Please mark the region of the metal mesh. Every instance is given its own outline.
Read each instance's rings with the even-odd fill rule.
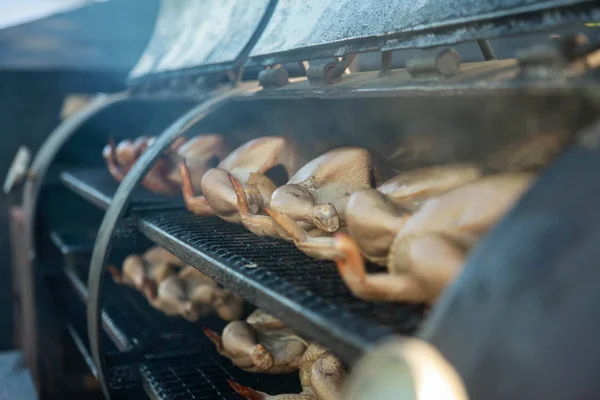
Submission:
[[[150,353],[176,353],[181,350],[185,354],[195,351],[194,346],[206,344],[207,340],[202,330],[203,326],[218,330],[222,329],[224,323],[216,317],[206,317],[197,323],[193,323],[178,317],[169,317],[152,307],[142,295],[134,289],[124,286],[115,284],[108,276],[103,286],[102,300],[103,320],[111,335],[115,339],[124,347],[132,349],[140,349]]]
[[[234,366],[231,362],[219,356],[211,356],[206,354],[199,357],[190,357],[158,363],[149,363],[142,366],[141,371],[149,390],[153,393],[154,397],[166,400],[185,399],[241,399],[240,395],[233,390],[228,383],[228,379],[271,394],[292,393],[300,391],[298,374],[279,375],[275,376],[247,373]]]
[[[149,238],[210,275],[225,286],[247,297],[257,305],[281,318],[300,333],[308,336],[336,350],[341,357],[351,360],[369,345],[383,337],[395,333],[409,334],[416,330],[423,314],[423,306],[400,304],[379,304],[365,302],[353,296],[340,277],[334,263],[310,258],[299,251],[292,245],[283,241],[255,236],[241,226],[224,222],[217,218],[199,218],[183,210],[144,216],[141,220],[141,229]]]

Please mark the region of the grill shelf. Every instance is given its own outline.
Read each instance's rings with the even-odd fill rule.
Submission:
[[[214,344],[208,340],[202,331],[203,326],[220,331],[225,324],[217,318],[206,317],[197,323],[192,323],[179,318],[168,317],[151,307],[141,295],[132,289],[120,286],[107,279],[104,292],[103,323],[108,335],[121,350],[130,350],[121,357],[109,354],[107,364],[118,364],[110,368],[111,373],[133,367],[139,368],[144,387],[151,397],[157,399],[236,399],[240,398],[229,386],[227,380],[232,379],[243,384],[274,393],[282,393],[300,390],[297,375],[293,374],[274,378],[267,376],[247,373],[237,368],[228,360],[217,353]],[[74,282],[78,278],[71,273],[70,281]],[[115,383],[111,381],[111,387],[115,388]],[[76,285],[84,285],[81,281]]]
[[[133,214],[129,218],[138,222],[131,230],[138,230],[150,240],[167,249],[257,306],[281,319],[303,336],[317,341],[333,350],[346,362],[352,362],[375,342],[394,333],[411,334],[417,329],[423,315],[423,307],[415,305],[377,304],[365,302],[353,296],[342,281],[333,263],[310,258],[288,243],[279,240],[257,237],[241,226],[228,223],[217,218],[197,218],[183,208],[181,200],[161,198],[143,190],[134,196]],[[119,348],[144,355],[141,370],[148,394],[159,399],[189,398],[237,398],[227,383],[228,378],[270,393],[289,393],[294,391],[283,380],[244,373],[218,354],[201,330],[202,325],[219,331],[223,326],[211,326],[208,318],[196,325],[182,319],[170,318],[153,309],[141,295],[132,289],[116,285],[109,277],[103,285],[103,325]],[[117,184],[104,169],[65,170],[60,177],[66,186],[87,200],[106,208],[112,200]],[[284,387],[271,388],[274,383]]]
[[[165,400],[186,399],[243,399],[228,385],[228,379],[274,394],[283,393],[298,393],[301,389],[296,374],[282,375],[276,376],[246,373],[235,367],[227,360],[219,356],[202,355],[171,360],[167,362],[156,362],[144,364],[140,369],[144,377],[147,391],[152,398]]]
[[[351,362],[377,340],[394,333],[409,334],[416,330],[423,314],[423,306],[391,304],[375,304],[362,301],[353,296],[342,281],[333,263],[309,258],[290,244],[283,241],[255,236],[241,226],[227,223],[217,218],[198,218],[183,209],[144,216],[140,220],[140,230],[150,239],[212,277],[221,284],[244,297],[248,301],[280,318],[299,333],[307,336],[330,348],[346,361]]]
[[[96,369],[91,356],[85,320],[85,307],[83,302],[73,301],[73,298],[78,296],[78,289],[73,286],[72,277],[67,276],[55,275],[47,278],[47,284],[53,299],[62,312],[63,317],[68,332],[83,357],[91,372],[96,376]],[[109,378],[109,384],[113,390],[116,398],[131,399],[140,399],[144,398],[144,394],[139,377],[139,375],[131,374],[131,366],[120,366],[112,369]],[[115,352],[116,348],[110,341],[106,335],[102,337],[104,346],[109,356]]]
[[[107,210],[118,187],[118,183],[103,166],[93,168],[80,168],[65,170],[60,175],[61,182],[67,187],[98,207],[104,210]],[[145,209],[156,208],[158,209],[184,206],[183,200],[176,196],[172,197],[156,195],[142,188],[138,188],[134,194],[131,209],[134,210],[140,207]]]
[[[120,394],[125,388],[130,389],[134,379],[141,380],[148,395],[156,399],[195,398],[200,399],[236,399],[240,398],[227,383],[228,379],[263,390],[275,393],[283,393],[300,391],[297,374],[292,374],[273,378],[267,375],[249,374],[237,368],[228,360],[217,353],[213,344],[207,339],[202,330],[203,326],[219,331],[223,328],[225,323],[216,317],[206,317],[196,324],[177,318],[168,317],[151,307],[141,294],[130,288],[115,284],[112,280],[106,278],[103,293],[103,325],[106,332],[104,346],[109,367],[110,387],[117,390],[116,395],[125,398]],[[63,278],[54,277],[61,308],[70,310],[67,327],[71,333],[76,335],[76,343],[89,365],[93,367],[89,351],[84,305],[87,295],[86,283],[80,278],[80,273],[73,268],[65,267]],[[116,348],[121,349],[125,353],[114,353]],[[73,297],[79,297],[83,302],[73,301]]]

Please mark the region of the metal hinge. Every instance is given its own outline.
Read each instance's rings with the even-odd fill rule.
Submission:
[[[29,167],[31,160],[31,151],[25,146],[21,146],[17,152],[14,158],[6,176],[3,187],[3,193],[6,195],[12,192],[16,187],[20,186],[29,175]]]

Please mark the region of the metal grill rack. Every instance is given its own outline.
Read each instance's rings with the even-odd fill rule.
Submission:
[[[90,348],[85,321],[85,302],[74,301],[80,293],[79,288],[73,285],[73,281],[74,275],[70,274],[58,275],[47,278],[46,282],[53,300],[61,311],[67,330],[73,341],[82,355],[91,372],[95,375],[97,372],[90,353]],[[121,365],[111,369],[108,383],[112,389],[116,398],[129,399],[140,399],[144,398],[144,394],[139,377],[132,373],[131,367],[126,365]],[[116,346],[110,341],[108,336],[104,335],[102,339],[109,358],[116,353]]]
[[[274,239],[257,237],[239,225],[231,224],[217,218],[200,218],[192,215],[187,210],[167,207],[163,209],[152,208],[148,210],[137,204],[135,215],[138,219],[140,231],[152,241],[165,248],[208,275],[227,288],[237,293],[256,306],[279,317],[299,333],[329,347],[347,362],[353,361],[372,344],[384,337],[395,333],[408,334],[415,332],[423,316],[423,307],[418,305],[379,304],[362,301],[352,295],[340,277],[334,263],[310,258],[288,243]],[[69,187],[86,199],[98,198],[97,193],[102,193],[108,203],[112,200],[111,184],[100,178],[112,180],[109,174],[85,170],[85,172],[69,173],[69,177],[78,176],[77,183],[73,179],[63,180]],[[133,314],[124,316],[134,322],[137,317]]]
[[[292,245],[283,241],[255,236],[240,225],[229,224],[218,218],[197,218],[185,210],[178,210],[140,217],[140,229],[150,239],[206,273],[228,288],[250,300],[260,308],[280,318],[297,331],[314,339],[338,353],[345,361],[352,361],[371,345],[383,337],[395,333],[407,334],[416,331],[424,310],[421,306],[409,305],[367,303],[353,296],[340,278],[334,263],[313,259],[303,254]]]
[[[118,285],[108,278],[103,286],[103,299],[102,320],[105,334],[103,341],[106,354],[106,363],[109,368],[108,383],[116,398],[143,398],[142,386],[150,397],[157,399],[201,398],[206,399],[234,399],[239,397],[228,384],[228,379],[268,392],[279,393],[300,391],[297,374],[278,376],[276,380],[268,376],[247,373],[234,366],[229,360],[218,354],[213,343],[204,335],[202,328],[206,327],[218,331],[222,330],[225,323],[217,317],[204,317],[198,324],[179,318],[168,317],[159,311],[152,308],[141,294],[131,288]],[[62,275],[54,276],[49,279],[53,295],[63,311],[68,330],[93,373],[96,369],[91,359],[85,320],[85,303],[87,299],[87,289],[85,281],[85,268],[90,260],[79,261],[76,265],[66,264]],[[71,235],[63,236],[56,231],[50,236],[67,258],[73,248],[78,252],[82,247]],[[116,256],[121,258],[125,253],[119,249]],[[74,301],[78,297],[81,301]]]

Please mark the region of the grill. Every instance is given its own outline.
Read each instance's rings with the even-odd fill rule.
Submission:
[[[108,280],[103,288],[102,324],[106,334],[101,337],[109,369],[107,383],[117,398],[144,398],[143,388],[153,397],[161,399],[195,398],[208,399],[232,398],[234,391],[227,383],[228,379],[266,391],[280,392],[292,389],[300,391],[297,375],[292,374],[280,376],[276,379],[244,372],[217,353],[214,344],[204,335],[202,327],[220,331],[225,324],[217,317],[206,317],[196,324],[180,318],[171,318],[152,308],[140,294],[131,288],[120,286]],[[80,278],[86,273],[84,269],[75,270],[66,266],[64,272],[47,279],[53,298],[64,312],[68,330],[84,355],[92,371],[96,371],[91,356],[85,321],[85,303],[88,294],[85,281]],[[63,243],[68,238],[60,238]],[[73,300],[78,297],[82,302]]]
[[[21,297],[35,294],[35,301],[26,297],[39,314],[26,324],[38,347],[38,369],[52,364],[48,361],[57,354],[39,337],[52,322],[68,333],[105,396],[113,398],[153,399],[239,399],[228,379],[273,394],[301,391],[297,373],[282,376],[246,373],[219,354],[202,327],[220,331],[227,325],[214,315],[194,322],[167,316],[152,307],[139,291],[114,283],[105,269],[106,264],[120,265],[127,255],[160,245],[246,301],[245,317],[257,307],[282,320],[302,337],[327,347],[351,369],[357,360],[380,342],[395,336],[419,336],[430,339],[462,374],[468,389],[477,388],[481,398],[494,399],[492,378],[503,363],[499,350],[489,360],[468,352],[488,344],[479,341],[468,304],[485,305],[506,294],[502,289],[511,280],[497,270],[501,256],[488,261],[481,254],[474,254],[479,265],[467,264],[469,285],[462,281],[433,309],[431,318],[425,305],[366,302],[353,295],[342,280],[334,262],[313,260],[285,241],[255,236],[242,226],[215,217],[196,217],[186,210],[181,196],[157,196],[142,187],[142,178],[177,137],[220,132],[231,149],[261,135],[283,135],[297,141],[299,151],[313,156],[339,146],[361,146],[370,150],[381,163],[381,173],[388,179],[401,171],[434,164],[475,162],[497,172],[510,167],[492,166],[491,157],[520,140],[543,133],[561,134],[569,149],[589,151],[597,145],[597,136],[574,137],[600,116],[600,89],[598,88],[598,40],[570,40],[566,29],[561,44],[547,41],[543,33],[545,48],[526,47],[517,60],[496,60],[490,38],[536,31],[600,17],[600,7],[594,1],[543,1],[533,7],[529,1],[515,0],[474,7],[467,0],[425,0],[412,21],[381,10],[392,7],[392,1],[379,2],[373,8],[343,0],[343,8],[332,0],[324,0],[321,8],[305,7],[301,1],[213,2],[211,13],[189,12],[196,0],[184,0],[174,5],[166,1],[157,25],[157,35],[129,78],[130,91],[97,101],[80,115],[64,123],[47,139],[30,170],[23,201],[26,227],[17,257],[27,268],[15,264],[15,271],[27,271],[19,278]],[[100,148],[110,136],[133,139],[136,135],[155,135],[154,144],[146,149],[121,183],[117,183],[104,166]],[[485,61],[461,65],[455,52],[429,47],[472,40]],[[179,39],[177,47],[167,43],[191,29],[173,29],[202,16],[203,33]],[[391,52],[405,48],[424,48],[396,71]],[[356,73],[357,53],[374,52],[376,68]],[[227,29],[211,25],[231,18],[206,18],[206,16],[239,16],[243,22]],[[586,157],[570,157],[566,167],[558,162],[552,166],[567,171],[576,158],[585,168],[596,165]],[[501,232],[491,232],[499,247],[514,219],[499,224]],[[194,52],[208,40],[218,44],[211,52]],[[525,269],[519,251],[506,257]],[[526,398],[545,398],[527,385]],[[379,266],[367,264],[367,271],[378,274],[386,271]],[[517,399],[518,383],[505,390]],[[457,321],[471,321],[469,335]],[[307,79],[288,80],[288,75],[298,73]],[[263,67],[293,61],[294,66]],[[205,35],[212,26],[219,35]],[[483,279],[495,273],[502,279]],[[48,316],[61,315],[58,323]],[[479,372],[478,363],[489,364]]]
[[[190,264],[202,266],[204,271],[233,291],[253,300],[258,307],[282,319],[293,328],[333,349],[350,361],[375,342],[393,333],[410,334],[416,330],[421,319],[423,308],[419,306],[369,303],[359,300],[351,294],[341,279],[334,263],[311,259],[296,249],[293,245],[276,240],[254,236],[241,226],[234,226],[216,218],[197,218],[184,210],[166,212],[140,219],[140,229],[148,238],[171,251]]]
[[[341,279],[333,262],[312,259],[299,251],[291,244],[278,240],[254,236],[240,225],[229,224],[215,217],[201,218],[192,215],[186,210],[148,210],[142,205],[150,203],[152,208],[163,200],[145,192],[141,201],[134,197],[133,204],[140,231],[153,242],[165,248],[189,263],[215,279],[229,289],[251,299],[256,306],[282,319],[292,327],[336,350],[350,362],[376,341],[393,333],[411,334],[416,330],[423,314],[423,306],[367,303],[358,299],[351,294]],[[66,172],[61,175],[78,176],[79,180],[71,179],[66,186],[95,204],[100,192],[109,204],[115,194],[108,189],[115,187],[110,176],[100,171],[85,170],[74,173]],[[120,302],[115,302],[115,312],[121,315],[123,321],[133,325],[140,316],[139,306],[126,311]],[[151,321],[160,321],[156,326],[176,324],[166,322],[159,312],[147,314],[147,323],[136,323],[147,328],[153,326]],[[136,335],[145,330],[140,330],[117,335],[136,342],[142,339]],[[189,332],[189,337],[204,336],[199,328],[196,332]],[[382,270],[376,266],[369,266],[372,272]],[[173,326],[175,333],[181,327]],[[115,286],[110,281],[106,286]]]

